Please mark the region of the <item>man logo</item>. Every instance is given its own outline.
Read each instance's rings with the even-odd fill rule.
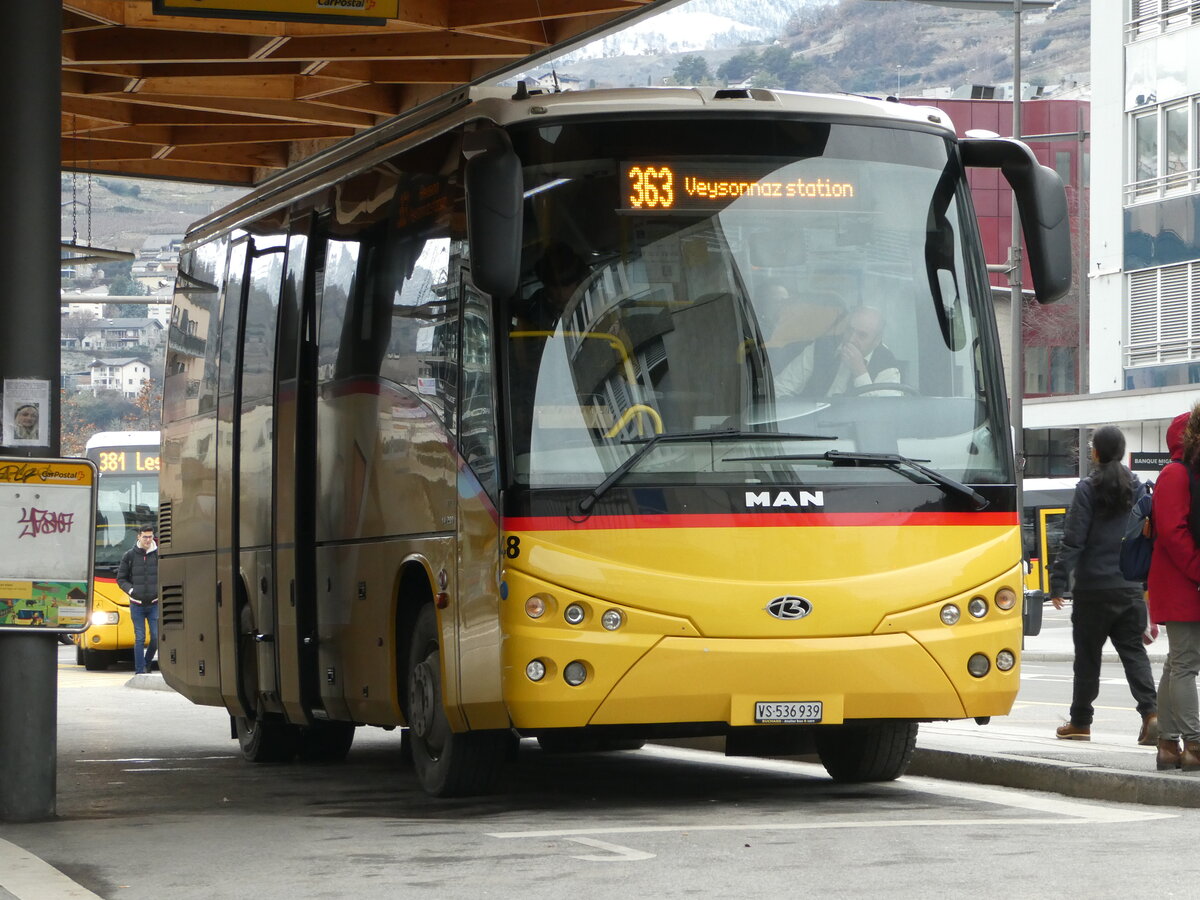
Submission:
[[[771,615],[779,619],[788,620],[802,618],[812,612],[812,604],[804,598],[795,596],[781,596],[770,601],[766,607],[766,611]]]

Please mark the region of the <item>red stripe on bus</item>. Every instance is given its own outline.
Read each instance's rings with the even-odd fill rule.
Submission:
[[[505,517],[503,524],[506,531],[551,531],[671,528],[799,527],[880,527],[913,526],[1016,526],[1019,518],[1015,512],[941,513],[891,512],[887,513],[796,513],[595,515],[578,522],[566,516],[533,516]]]

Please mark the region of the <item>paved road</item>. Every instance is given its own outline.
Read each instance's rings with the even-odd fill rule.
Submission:
[[[1132,744],[1135,723],[1119,668],[1107,671],[1093,743],[1080,745],[1051,737],[1066,710],[1071,678],[1062,648],[1065,613],[1026,648],[1022,695],[1013,714],[986,726],[949,722],[923,727],[914,772],[934,772],[963,781],[910,775],[891,785],[835,786],[817,764],[793,761],[732,759],[692,749],[654,746],[635,753],[551,757],[528,742],[501,795],[446,803],[425,797],[400,759],[398,735],[363,728],[346,765],[251,766],[239,760],[222,710],[193,706],[170,691],[140,690],[157,679],[121,671],[86,673],[65,647],[60,670],[59,817],[52,822],[0,826],[0,898],[238,898],[393,897],[437,892],[438,897],[477,897],[786,896],[801,890],[821,896],[927,896],[931,887],[998,897],[1020,882],[1033,895],[1076,893],[1085,878],[1089,897],[1126,897],[1147,892],[1146,872],[1200,875],[1193,854],[1181,853],[1178,836],[1197,830],[1200,777],[1152,773],[1153,752]],[[1161,797],[1150,796],[1142,783],[1158,783]],[[1015,784],[1023,789],[989,787],[988,781]]]

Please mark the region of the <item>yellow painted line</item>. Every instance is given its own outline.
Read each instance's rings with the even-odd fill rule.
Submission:
[[[100,896],[86,889],[30,852],[16,845],[0,839],[0,888],[19,900],[103,900]]]

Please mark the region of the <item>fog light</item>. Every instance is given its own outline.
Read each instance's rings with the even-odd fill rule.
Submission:
[[[95,611],[91,615],[90,620],[92,625],[113,625],[118,623],[119,619],[119,613],[115,612]]]
[[[564,617],[567,623],[573,625],[577,625],[583,622],[586,614],[584,607],[577,603],[570,603],[564,611]]]
[[[987,613],[988,609],[987,604],[985,599],[981,597],[976,597],[969,600],[968,609],[970,615],[976,618],[983,618]]]
[[[997,653],[996,658],[996,665],[999,670],[1004,671],[1009,671],[1014,667],[1016,660],[1015,654],[1011,650],[1005,649]]]
[[[619,610],[613,609],[609,609],[602,614],[601,621],[602,627],[613,632],[622,626],[624,620],[623,615]]]
[[[940,617],[942,622],[947,625],[954,625],[960,620],[961,612],[957,605],[951,603],[943,606],[940,611]]]
[[[583,683],[587,676],[587,670],[585,664],[580,661],[572,661],[566,665],[563,671],[564,680],[571,686],[577,686]]]
[[[967,665],[968,672],[974,677],[981,678],[985,676],[990,670],[990,663],[986,655],[979,653],[975,653],[969,659]]]
[[[528,678],[532,681],[536,682],[540,681],[545,677],[546,671],[546,666],[541,660],[536,659],[529,662],[526,667],[526,673]]]
[[[995,603],[997,607],[1003,610],[1010,610],[1016,605],[1017,599],[1016,592],[1009,588],[1002,588],[996,592],[995,599]]]
[[[546,612],[547,606],[545,595],[536,594],[529,597],[525,603],[525,609],[529,617],[534,618],[539,618]]]

